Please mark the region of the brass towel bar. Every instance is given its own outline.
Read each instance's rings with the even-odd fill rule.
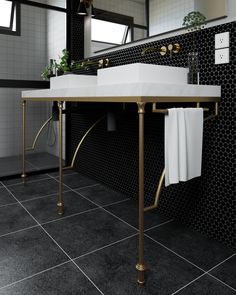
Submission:
[[[155,197],[153,205],[151,205],[147,207],[144,208],[144,212],[149,211],[158,207],[160,196],[165,175],[165,169],[163,169],[162,173],[159,180]],[[156,103],[153,103],[152,106],[152,112],[155,113],[160,113],[166,115],[168,114],[168,109],[157,109],[156,107]],[[206,121],[214,118],[218,116],[218,102],[215,102],[215,105],[214,114],[212,114],[203,119]],[[200,102],[197,102],[196,107],[199,108],[200,108]],[[209,108],[203,108],[204,111],[209,111]]]

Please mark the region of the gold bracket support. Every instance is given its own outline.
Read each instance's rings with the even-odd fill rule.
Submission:
[[[136,266],[136,268],[138,271],[138,277],[137,281],[140,285],[145,283],[144,272],[145,269],[144,264],[144,123],[145,107],[145,103],[141,102],[138,102],[137,105],[138,105],[139,123],[139,237],[138,239],[139,243],[138,258],[138,262]]]
[[[52,115],[51,117],[47,119],[41,127],[36,135],[32,145],[32,147],[27,148],[26,151],[33,150],[34,150],[39,137],[42,132],[47,125],[52,119]]]
[[[74,167],[74,164],[76,157],[83,142],[91,131],[92,131],[95,126],[105,118],[105,116],[103,116],[99,118],[87,131],[82,138],[77,146],[77,147],[74,153],[71,163],[71,165],[63,168],[63,170],[73,169],[72,168]]]
[[[165,170],[164,168],[160,178],[157,190],[156,192],[154,204],[150,206],[144,208],[144,212],[157,208],[159,201],[160,196],[162,187],[164,180],[165,174]]]
[[[208,120],[216,118],[219,114],[219,107],[218,102],[215,102],[215,105],[214,114],[207,116],[209,117],[204,118],[204,122],[208,121]],[[199,102],[199,106],[200,108],[200,104]]]

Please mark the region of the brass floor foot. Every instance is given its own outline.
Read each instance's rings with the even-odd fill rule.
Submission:
[[[26,182],[26,179],[27,175],[25,174],[21,174],[21,176],[23,184],[27,183]]]
[[[145,274],[145,271],[146,269],[144,265],[142,264],[138,264],[137,263],[136,268],[138,271],[138,278],[137,280],[138,284],[142,285],[145,284],[145,276],[144,278]]]
[[[64,204],[60,203],[57,203],[58,216],[59,215],[63,215],[64,213]]]

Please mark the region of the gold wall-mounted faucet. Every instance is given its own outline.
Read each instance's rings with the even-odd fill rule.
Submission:
[[[143,56],[148,52],[156,52],[154,51],[158,52],[163,56],[167,53],[167,49],[166,46],[162,46],[161,48],[157,48],[153,47],[143,48],[141,52],[142,57]]]
[[[84,68],[86,68],[91,65],[97,65],[99,69],[100,68],[108,67],[109,63],[109,59],[101,59],[99,60],[89,60],[82,62],[81,66]]]
[[[177,43],[173,43],[175,44],[169,44],[166,48],[166,46],[159,47],[161,48],[151,47],[143,48],[141,52],[142,57],[143,56],[147,53],[150,52],[154,52],[154,51],[158,52],[163,56],[167,53],[169,52],[171,56],[173,52],[175,54],[180,52],[181,46]]]

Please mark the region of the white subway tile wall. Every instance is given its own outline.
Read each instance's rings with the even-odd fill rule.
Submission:
[[[62,50],[66,48],[66,17],[65,13],[63,13],[51,10],[48,10],[47,15],[47,60],[54,59],[59,60],[59,56],[62,54]],[[54,131],[51,132],[51,138],[49,138],[49,142],[55,142],[53,145],[47,144],[46,149],[47,152],[54,155],[58,155],[58,140],[59,127],[58,122],[52,122],[53,127]],[[48,4],[61,7],[65,4],[65,0],[49,0]],[[65,123],[63,120],[63,139],[65,144]],[[48,104],[48,113],[50,116],[51,110],[51,106],[52,105]],[[56,135],[56,140],[54,141],[54,135]],[[65,147],[63,153],[65,157]]]
[[[25,5],[21,5],[21,36],[13,36],[0,34],[0,79],[33,80],[42,80],[41,75],[42,70],[49,62],[49,58],[57,58],[62,49],[66,47],[65,18],[63,13]],[[20,98],[22,89],[18,89],[0,88],[0,158],[18,155],[21,155],[22,143],[21,137],[22,127],[22,111]],[[45,120],[49,117],[51,110],[48,104],[34,103],[28,105],[27,114],[27,146],[31,144],[37,132]],[[47,138],[47,129],[45,129],[37,145],[35,152],[41,152],[49,150],[55,155],[57,149],[48,147],[47,142],[52,142],[54,138]],[[37,2],[65,7],[65,1],[63,0],[42,0]]]

